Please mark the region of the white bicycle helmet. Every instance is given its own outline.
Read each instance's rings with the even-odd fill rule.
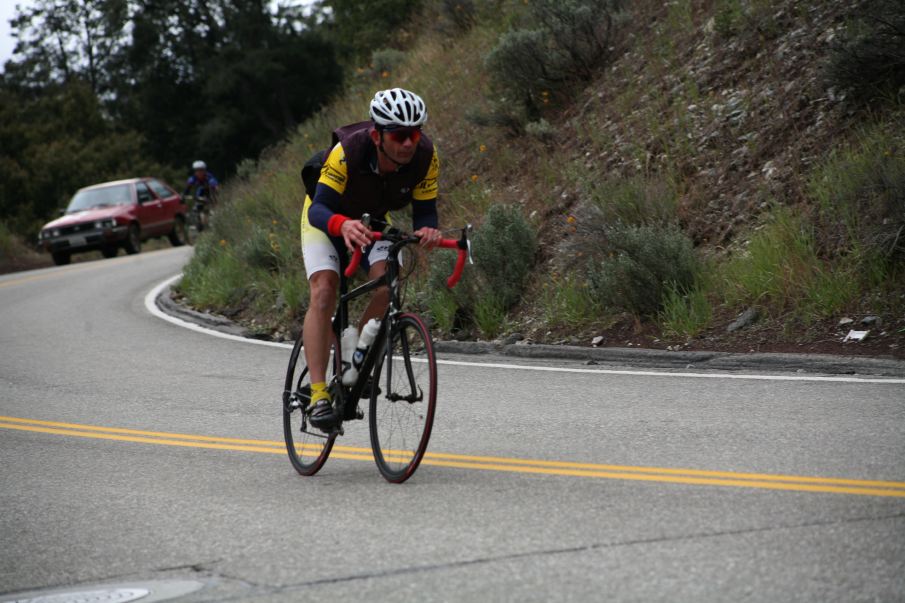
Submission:
[[[415,93],[399,88],[395,88],[377,92],[370,104],[370,117],[378,128],[397,127],[420,127],[427,121],[427,113],[424,101]]]
[[[207,168],[206,164],[205,162],[201,160],[196,160],[198,161],[193,162],[192,167],[193,170],[206,170]]]

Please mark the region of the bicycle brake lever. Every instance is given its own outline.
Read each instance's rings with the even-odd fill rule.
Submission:
[[[469,222],[463,230],[463,235],[466,242],[466,246],[467,256],[469,264],[473,265],[474,263],[472,250],[471,235],[473,231],[473,226]]]

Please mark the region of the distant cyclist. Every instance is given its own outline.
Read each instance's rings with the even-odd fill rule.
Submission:
[[[360,221],[364,213],[384,221],[388,212],[411,207],[414,234],[421,236],[421,246],[431,249],[440,241],[437,208],[439,161],[433,144],[421,129],[427,118],[425,103],[417,94],[397,88],[377,92],[370,104],[370,120],[342,127],[334,132],[334,145],[326,156],[313,199],[306,195],[301,227],[303,257],[309,282],[310,301],[303,328],[303,344],[311,381],[311,424],[322,429],[333,423],[333,411],[325,377],[330,344],[332,314],[335,309],[342,257],[357,246],[365,246],[362,264],[371,279],[383,276],[390,243],[372,240],[371,230]],[[370,318],[381,318],[389,302],[387,288],[375,292],[359,324],[359,331]]]
[[[204,197],[208,199],[212,205],[216,205],[218,199],[219,183],[216,177],[208,170],[205,162],[201,160],[197,160],[192,165],[193,173],[188,179],[184,195],[188,195],[194,188],[194,198]]]

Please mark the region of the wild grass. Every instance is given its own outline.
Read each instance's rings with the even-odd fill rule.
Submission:
[[[808,191],[819,207],[817,221],[820,228],[821,242],[828,255],[856,257],[856,261],[871,262],[872,257],[877,256],[891,263],[905,258],[905,135],[905,117],[883,121],[871,125],[860,131],[854,143],[833,149],[808,180]]]
[[[713,311],[712,305],[708,295],[708,288],[702,283],[698,283],[686,292],[674,286],[668,288],[658,317],[658,321],[664,335],[688,339],[695,337],[707,328],[711,323]]]
[[[746,249],[735,254],[722,266],[723,298],[731,305],[759,305],[778,313],[792,312],[807,320],[831,316],[853,301],[859,290],[859,278],[841,265],[833,266],[821,259],[817,253],[814,227],[805,217],[786,208],[777,208],[763,227],[751,236]]]
[[[573,329],[580,329],[599,322],[605,318],[605,309],[596,297],[591,293],[586,279],[577,273],[560,276],[554,273],[549,282],[544,284],[541,294],[541,305],[544,321],[547,326],[554,328],[563,327]]]

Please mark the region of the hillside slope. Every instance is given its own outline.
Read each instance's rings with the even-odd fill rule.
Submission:
[[[454,296],[437,291],[427,269],[412,278],[412,300],[446,336],[492,338],[516,332],[535,341],[587,343],[600,334],[607,345],[818,351],[904,355],[905,351],[905,289],[898,238],[887,239],[905,220],[898,191],[905,190],[901,102],[854,105],[823,76],[831,56],[862,4],[858,2],[771,0],[679,0],[667,3],[637,3],[617,14],[609,49],[590,77],[538,95],[539,114],[513,115],[495,73],[484,60],[509,29],[538,27],[521,1],[480,4],[467,31],[458,30],[438,5],[426,8],[424,32],[406,54],[384,50],[349,83],[347,93],[254,165],[247,164],[228,189],[229,203],[217,217],[214,232],[201,240],[181,290],[190,302],[245,322],[266,336],[291,337],[299,327],[307,296],[297,236],[302,193],[297,171],[313,150],[325,147],[333,126],[362,119],[373,90],[398,85],[421,92],[431,109],[428,130],[440,149],[442,168],[442,218],[445,226],[485,222],[476,271]],[[840,319],[878,316],[865,343],[843,346]],[[508,273],[497,257],[517,258],[530,253],[524,278]],[[748,308],[760,320],[730,334],[725,327]],[[502,282],[518,293],[503,299],[493,290]],[[522,221],[530,234],[512,238]]]

